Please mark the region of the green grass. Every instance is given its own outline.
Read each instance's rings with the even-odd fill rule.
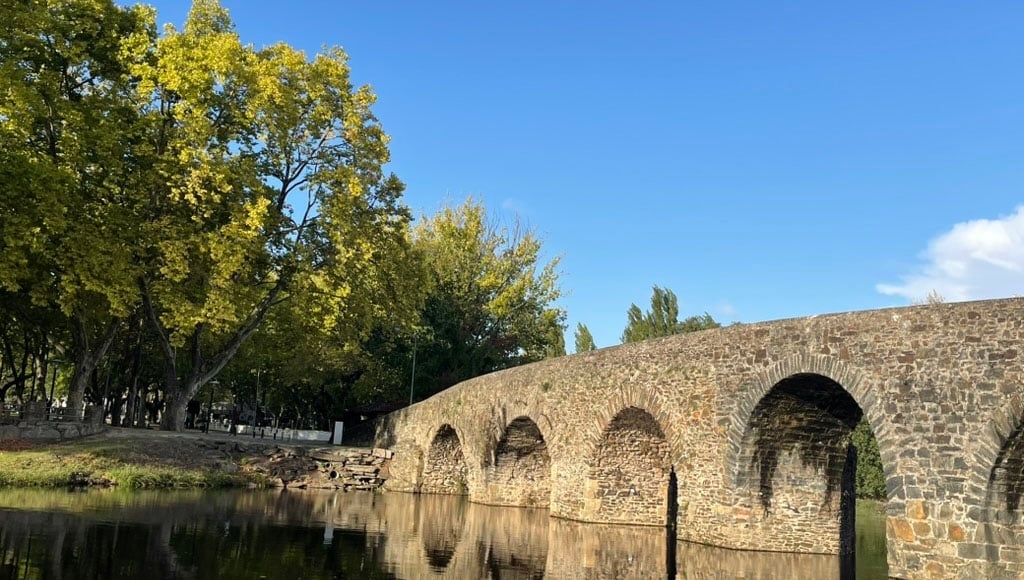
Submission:
[[[0,451],[0,487],[65,487],[71,485],[117,486],[124,488],[197,488],[241,486],[261,482],[252,476],[226,473],[200,461],[187,462],[180,455],[188,456],[187,449],[182,451],[180,442],[148,444],[148,449],[138,441],[110,439],[95,437],[68,443],[55,443],[18,451]]]

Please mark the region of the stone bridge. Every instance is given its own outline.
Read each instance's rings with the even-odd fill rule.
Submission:
[[[889,573],[896,578],[1024,577],[1024,424],[1024,298],[836,314],[743,325],[619,346],[514,368],[467,381],[384,419],[378,427],[378,444],[397,450],[387,488],[424,493],[468,494],[470,501],[487,504],[548,507],[551,516],[587,522],[673,526],[678,540],[736,549],[802,553],[849,554],[853,548],[854,453],[849,436],[863,416],[878,439],[886,481]]]

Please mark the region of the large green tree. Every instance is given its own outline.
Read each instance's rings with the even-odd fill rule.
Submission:
[[[140,148],[140,119],[133,98],[138,79],[129,73],[129,64],[145,55],[146,39],[153,38],[151,11],[143,8],[123,8],[108,0],[27,1],[0,3],[0,105],[0,288],[13,293],[27,293],[34,304],[60,314],[71,341],[65,350],[75,366],[69,405],[79,407],[89,378],[111,344],[121,320],[135,308],[139,299],[136,287],[138,232],[131,213],[144,169],[144,153]],[[132,45],[127,39],[143,40]]]
[[[312,57],[282,43],[258,50],[242,43],[225,10],[215,0],[196,0],[182,30],[168,26],[150,51],[151,56],[131,71],[141,80],[137,99],[144,105],[155,162],[143,216],[148,266],[138,279],[144,305],[164,353],[166,405],[162,428],[181,429],[186,404],[203,384],[216,376],[272,311],[284,301],[300,295],[306,315],[326,329],[357,324],[368,330],[373,320],[403,306],[410,278],[402,267],[410,253],[408,238],[409,214],[401,203],[402,182],[382,169],[389,159],[387,138],[370,109],[376,98],[368,87],[353,87],[345,53],[338,47]]]
[[[721,326],[707,313],[700,315],[691,316],[681,321],[677,319],[679,315],[678,298],[672,290],[654,285],[651,300],[651,308],[646,312],[641,310],[636,304],[632,304],[627,312],[628,321],[622,335],[622,341],[626,343],[719,327]]]
[[[518,224],[504,225],[488,217],[482,203],[471,198],[459,206],[445,205],[433,216],[424,217],[414,228],[414,244],[423,257],[428,277],[427,296],[421,323],[423,328],[416,341],[418,355],[417,372],[425,396],[463,380],[496,370],[564,354],[564,310],[555,304],[561,293],[558,283],[558,258],[544,262],[541,255],[542,241],[535,232]]]

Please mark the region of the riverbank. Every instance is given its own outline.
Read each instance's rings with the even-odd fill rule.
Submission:
[[[232,466],[234,458],[224,454],[206,452],[196,441],[147,437],[143,435],[132,437],[122,437],[100,434],[67,442],[31,442],[24,440],[9,440],[0,442],[0,486],[15,487],[119,486],[137,488],[225,487],[259,485],[264,483]]]
[[[186,488],[251,487],[282,487],[375,490],[385,479],[390,452],[383,450],[344,448],[318,448],[261,440],[127,430],[111,430],[105,433],[66,442],[35,442],[17,439],[0,441],[0,487],[69,487]]]

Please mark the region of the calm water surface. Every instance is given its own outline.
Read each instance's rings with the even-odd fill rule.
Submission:
[[[210,579],[463,578],[535,578],[818,579],[841,578],[839,561],[835,557],[739,552],[668,541],[664,529],[584,524],[549,518],[546,510],[489,507],[470,504],[461,498],[399,494],[331,493],[285,491],[166,492],[0,490],[0,579]],[[857,578],[885,578],[884,520],[872,510],[858,510]]]

